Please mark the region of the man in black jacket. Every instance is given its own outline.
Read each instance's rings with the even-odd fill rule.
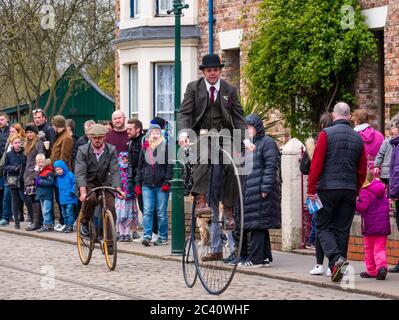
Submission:
[[[142,122],[136,119],[129,119],[127,125],[127,132],[129,139],[128,145],[129,165],[129,185],[133,190],[136,183],[135,184],[136,171],[138,166],[139,158],[141,150],[142,139],[145,135],[142,133],[143,127]],[[139,207],[142,212],[142,198],[141,200],[141,204],[139,200]]]
[[[323,206],[318,212],[316,218],[316,227],[322,248],[329,261],[329,267],[332,274],[330,279],[334,282],[340,282],[348,265],[347,254],[349,235],[356,207],[356,197],[365,180],[367,169],[367,160],[363,142],[359,134],[352,129],[349,121],[350,117],[350,107],[346,103],[340,102],[335,105],[333,113],[334,122],[332,126],[324,129],[320,132],[312,160],[308,183],[308,196],[313,202],[319,197]]]
[[[131,193],[134,193],[134,187],[136,184],[135,178],[140,156],[142,139],[145,135],[142,133],[143,127],[142,122],[136,119],[129,119],[127,123],[127,133],[129,138],[128,147],[128,156],[129,160],[128,169],[128,182],[129,188]],[[141,194],[137,196],[137,198],[139,207],[141,212],[143,212],[143,198]],[[140,237],[137,231],[133,229],[133,239],[139,239]]]
[[[39,137],[45,141],[46,156],[50,158],[51,149],[56,139],[56,133],[52,125],[50,125],[47,121],[47,117],[45,113],[42,109],[36,109],[32,111],[34,123],[38,127],[39,131]]]
[[[5,147],[7,142],[7,140],[10,134],[9,118],[7,114],[3,112],[0,112],[0,159],[2,158],[5,151]],[[0,189],[0,218],[2,218],[3,214],[3,202],[4,188]],[[8,224],[8,221],[1,221],[3,225],[4,225]]]

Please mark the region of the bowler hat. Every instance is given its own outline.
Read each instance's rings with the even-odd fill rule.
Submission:
[[[100,124],[95,124],[91,126],[87,133],[88,136],[93,137],[101,137],[105,136],[108,131],[106,127],[104,125]]]
[[[202,64],[199,67],[200,70],[202,70],[205,68],[211,67],[209,68],[216,67],[220,68],[224,67],[224,65],[221,61],[220,57],[216,54],[208,54],[204,56],[202,60]]]

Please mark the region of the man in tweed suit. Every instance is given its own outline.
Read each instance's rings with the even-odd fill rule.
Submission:
[[[238,144],[244,143],[248,151],[254,151],[255,147],[248,139],[244,140],[246,125],[242,107],[239,101],[236,88],[220,78],[223,66],[219,56],[215,54],[204,55],[200,68],[205,76],[200,79],[188,84],[180,109],[177,115],[177,124],[179,132],[179,146],[184,147],[189,144],[189,129],[193,130],[198,137],[203,132],[227,130],[231,134],[234,128],[241,130],[241,139]],[[211,216],[212,212],[206,201],[206,194],[208,193],[210,177],[210,155],[214,149],[213,139],[208,145],[208,150],[199,150],[200,142],[197,148],[197,163],[193,168],[193,185],[192,192],[196,197],[196,205],[195,212],[197,216]],[[221,199],[223,206],[223,213],[226,219],[226,230],[234,229],[235,225],[232,208],[239,192],[232,164],[223,164],[223,182]],[[230,152],[233,144],[231,139],[223,139],[222,147]],[[221,258],[220,251],[210,258]]]

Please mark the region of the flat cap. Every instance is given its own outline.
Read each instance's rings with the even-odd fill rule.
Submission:
[[[105,136],[108,131],[106,127],[104,125],[100,124],[95,124],[91,126],[87,133],[88,136],[93,137],[100,137]]]

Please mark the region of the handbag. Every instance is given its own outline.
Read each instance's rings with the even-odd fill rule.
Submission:
[[[21,174],[21,168],[18,170],[20,171],[18,176],[13,176],[7,175],[5,181],[5,185],[10,188],[20,188],[21,186],[20,182]]]
[[[7,175],[5,183],[6,186],[10,188],[19,188],[20,186],[20,177],[18,176],[9,176]]]

